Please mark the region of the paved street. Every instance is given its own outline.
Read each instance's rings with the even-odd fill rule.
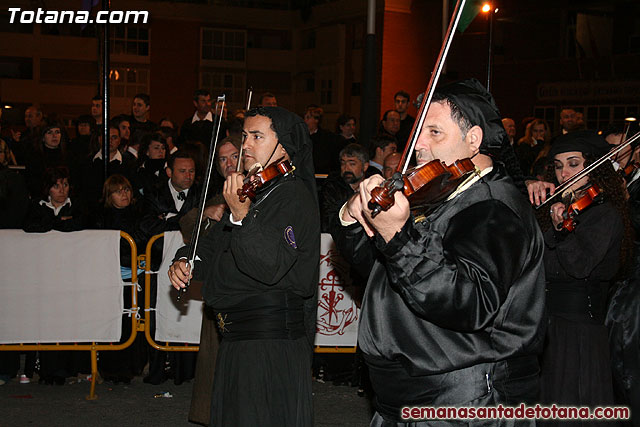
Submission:
[[[97,385],[98,400],[88,401],[84,398],[89,392],[90,383],[86,381],[62,386],[50,385],[40,385],[36,383],[21,384],[15,379],[0,387],[0,427],[11,426],[153,426],[198,426],[187,421],[187,415],[190,403],[192,383],[187,383],[177,386],[170,381],[158,386],[143,383],[141,377],[136,377],[130,385],[114,385],[105,383]],[[356,396],[356,388],[314,382],[315,425],[319,427],[339,426],[348,427],[367,426],[371,416],[368,399]],[[155,394],[169,392],[173,398],[154,398]]]

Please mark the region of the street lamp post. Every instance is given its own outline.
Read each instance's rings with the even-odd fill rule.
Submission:
[[[482,12],[487,14],[488,30],[488,47],[487,70],[487,82],[486,87],[489,92],[491,85],[492,61],[492,50],[493,28],[493,21],[494,9],[491,3],[484,3],[482,7]],[[497,9],[494,10],[497,11]]]

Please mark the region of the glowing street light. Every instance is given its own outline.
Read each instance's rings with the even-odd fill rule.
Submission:
[[[481,9],[482,12],[484,13],[488,13],[492,8],[491,4],[489,3],[484,3]]]

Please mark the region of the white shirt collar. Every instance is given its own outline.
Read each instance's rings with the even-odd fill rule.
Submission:
[[[193,116],[191,124],[197,121],[206,120],[204,121],[209,121],[213,122],[213,117],[211,111],[208,112],[204,119],[200,119],[196,111]]]
[[[179,212],[184,204],[184,200],[179,200],[178,197],[179,191],[176,190],[173,186],[170,179],[169,178],[168,183],[169,189],[173,199],[177,211]],[[183,190],[183,191],[185,195],[185,199],[188,195],[189,189],[185,189],[187,190]]]
[[[119,150],[117,150],[115,155],[113,159],[109,161],[113,161],[116,160],[122,163],[122,156]],[[99,159],[102,160],[102,152],[101,150],[94,156],[93,160]]]
[[[383,165],[380,164],[372,160],[369,160],[369,165],[375,167],[381,171],[383,171],[384,168]]]
[[[54,211],[54,215],[57,216],[61,210],[61,209],[67,205],[71,206],[71,201],[69,197],[67,197],[67,198],[63,204],[56,208],[51,202],[51,198],[49,196],[48,200],[41,200],[38,204],[43,205],[48,207]]]
[[[138,151],[134,148],[132,146],[128,146],[127,149],[127,151],[134,155],[134,156],[137,160],[138,156]]]

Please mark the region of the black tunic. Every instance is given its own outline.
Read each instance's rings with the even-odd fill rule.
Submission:
[[[542,402],[582,406],[613,404],[611,373],[606,330],[604,319],[610,282],[618,271],[620,251],[624,228],[621,216],[609,202],[592,206],[582,212],[577,218],[579,222],[572,233],[558,232],[552,229],[544,233],[545,253],[544,257],[547,286],[547,308],[550,315],[542,366],[541,393]]]
[[[527,401],[535,398],[537,365],[535,356],[541,347],[544,304],[544,286],[542,264],[543,243],[541,234],[528,205],[499,165],[493,171],[452,199],[439,206],[422,221],[416,222],[412,215],[398,234],[386,244],[380,236],[375,237],[378,253],[372,250],[360,225],[344,226],[337,242],[342,254],[360,266],[373,265],[365,295],[359,333],[359,343],[365,355],[376,395],[376,410],[391,426],[400,421],[399,412],[403,405],[441,405],[463,404],[476,406]]]
[[[606,323],[609,329],[609,340],[613,371],[614,396],[617,404],[630,406],[632,418],[631,423],[635,426],[640,426],[640,263],[640,179],[634,180],[640,172],[636,171],[628,180],[629,204],[632,225],[635,232],[633,270],[630,277],[619,283],[617,288],[611,299],[607,314]]]
[[[314,295],[318,280],[320,221],[315,201],[302,181],[290,175],[276,179],[262,189],[240,226],[231,224],[228,213],[199,241],[198,254],[202,261],[196,264],[195,277],[204,276],[203,295],[207,304],[214,308],[222,337],[222,343],[217,357],[212,404],[211,425],[232,426],[312,426],[312,407],[310,365],[311,346],[306,337],[303,318],[303,301]],[[186,253],[184,248],[178,252],[178,257]]]

